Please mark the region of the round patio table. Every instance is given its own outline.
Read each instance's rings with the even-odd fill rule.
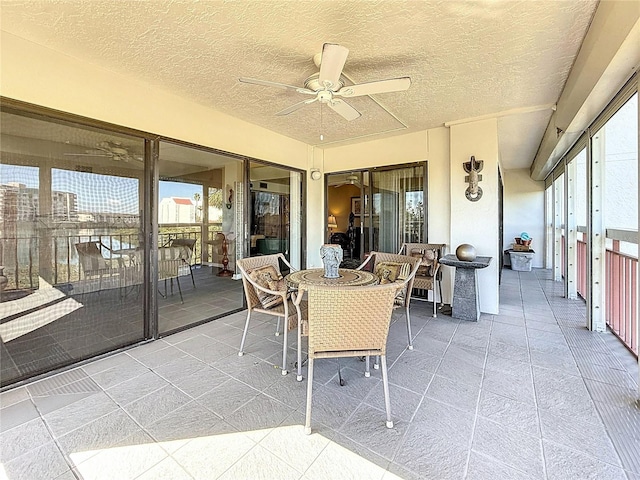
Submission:
[[[373,273],[360,270],[342,269],[338,270],[339,278],[324,278],[324,268],[318,268],[316,269],[310,269],[293,272],[285,276],[285,280],[289,288],[297,288],[301,283],[312,285],[324,285],[340,287],[345,286],[361,286],[377,284],[379,280],[377,276]]]

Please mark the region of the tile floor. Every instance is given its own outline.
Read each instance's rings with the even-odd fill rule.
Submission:
[[[270,321],[254,321],[244,358],[236,356],[245,314],[242,312],[0,394],[0,480],[131,479],[381,479],[640,479],[640,408],[637,401],[638,364],[611,334],[590,333],[584,329],[584,302],[561,299],[561,285],[550,281],[548,271],[520,272],[504,270],[499,315],[483,315],[479,323],[462,323],[445,316],[431,318],[429,303],[417,302],[411,306],[415,350],[406,351],[404,318],[398,311],[391,326],[388,349],[394,429],[385,429],[380,371],[372,371],[371,379],[362,377],[363,364],[356,359],[341,360],[345,387],[338,386],[335,361],[317,361],[311,436],[303,435],[305,382],[297,383],[293,373],[283,377],[278,367],[282,337],[274,337]]]

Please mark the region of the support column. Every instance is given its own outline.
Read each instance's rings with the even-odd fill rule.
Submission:
[[[565,183],[566,199],[564,212],[565,224],[565,249],[566,253],[565,272],[565,297],[571,299],[577,299],[577,231],[576,208],[577,170],[577,161],[575,158],[565,165]]]
[[[554,243],[553,250],[553,275],[554,281],[562,281],[562,193],[561,182],[554,178],[553,185],[553,239]]]
[[[587,286],[587,329],[604,333],[606,327],[605,310],[604,306],[605,298],[605,268],[606,232],[603,219],[603,205],[605,170],[605,129],[601,128],[591,139],[587,147],[587,164],[588,200],[589,210],[587,231],[588,244],[587,267],[588,276],[591,280]]]

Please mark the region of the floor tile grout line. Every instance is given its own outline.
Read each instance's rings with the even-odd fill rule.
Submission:
[[[463,478],[467,477],[473,449],[473,443],[479,415],[480,404],[482,395],[487,363],[489,352],[489,346],[494,325],[493,318],[490,323],[489,332],[485,349],[485,354],[483,362],[481,382],[480,383],[476,401],[476,406],[474,416],[468,447],[467,459],[465,463],[465,467],[463,473]]]
[[[576,364],[582,384],[593,405],[593,407],[598,417],[610,443],[618,461],[618,465],[613,465],[625,471],[621,457],[611,437],[610,430],[596,405],[596,401],[587,386],[583,372],[579,368],[573,348],[567,341],[567,337],[565,331],[557,320],[555,312],[552,310],[555,319],[559,326],[564,337],[571,355],[571,357]],[[547,301],[551,306],[551,304],[547,290],[543,289]],[[612,465],[597,458],[590,455],[590,457],[607,464]],[[563,445],[566,448],[576,451],[570,447]],[[609,347],[607,348],[609,356],[611,353]],[[542,442],[543,450],[543,456],[544,454],[544,442]],[[549,440],[546,440],[547,442],[556,443]],[[540,428],[542,428],[542,424],[540,420]],[[534,390],[535,388],[535,380],[534,382]],[[540,411],[538,408],[538,416]],[[537,275],[535,276],[540,281]],[[536,404],[537,402],[537,395],[536,397]],[[585,452],[578,452],[583,454]]]
[[[443,361],[445,355],[451,344],[452,340],[460,325],[458,321],[450,337],[446,347],[441,356],[427,385],[416,408],[415,409],[408,423],[411,424],[414,420],[416,415],[425,399],[427,392],[431,385],[436,375],[436,373]],[[391,462],[394,462],[401,448],[405,441],[410,428],[407,428],[393,453]],[[409,350],[405,349],[398,357],[396,361]],[[425,322],[425,325],[431,321],[429,318],[429,322]]]
[[[533,390],[533,399],[536,410],[537,426],[540,449],[542,457],[542,473],[544,479],[548,479],[547,465],[545,451],[545,443],[543,439],[542,426],[542,420],[540,414],[540,408],[538,404],[538,398],[534,372],[529,339],[529,331],[525,317],[525,334],[529,359],[528,363],[529,367],[531,382]],[[538,284],[541,287],[540,279],[535,275]],[[545,298],[549,306],[550,306],[548,298],[545,292]],[[520,282],[521,296],[522,294],[522,282]],[[523,315],[524,313],[524,297],[523,299]]]

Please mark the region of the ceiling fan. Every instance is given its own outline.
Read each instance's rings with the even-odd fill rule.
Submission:
[[[335,44],[325,43],[321,54],[317,54],[314,58],[316,65],[320,67],[320,71],[306,79],[303,87],[250,78],[239,78],[239,82],[290,90],[311,97],[276,113],[277,116],[287,115],[305,106],[317,101],[328,106],[348,121],[354,120],[362,115],[357,110],[343,99],[354,97],[407,90],[411,83],[410,77],[403,77],[376,81],[346,86],[342,72],[349,51],[346,47]]]
[[[345,177],[345,179],[341,182],[337,183],[332,186],[337,187],[335,188],[340,187],[344,185],[355,185],[359,187],[361,187],[360,179],[358,175],[349,175]]]
[[[121,161],[127,163],[133,160],[141,162],[143,161],[143,157],[138,155],[134,155],[125,147],[119,142],[106,140],[96,143],[96,149],[88,150],[84,153],[65,153],[66,156],[80,156],[109,157],[115,161]]]

